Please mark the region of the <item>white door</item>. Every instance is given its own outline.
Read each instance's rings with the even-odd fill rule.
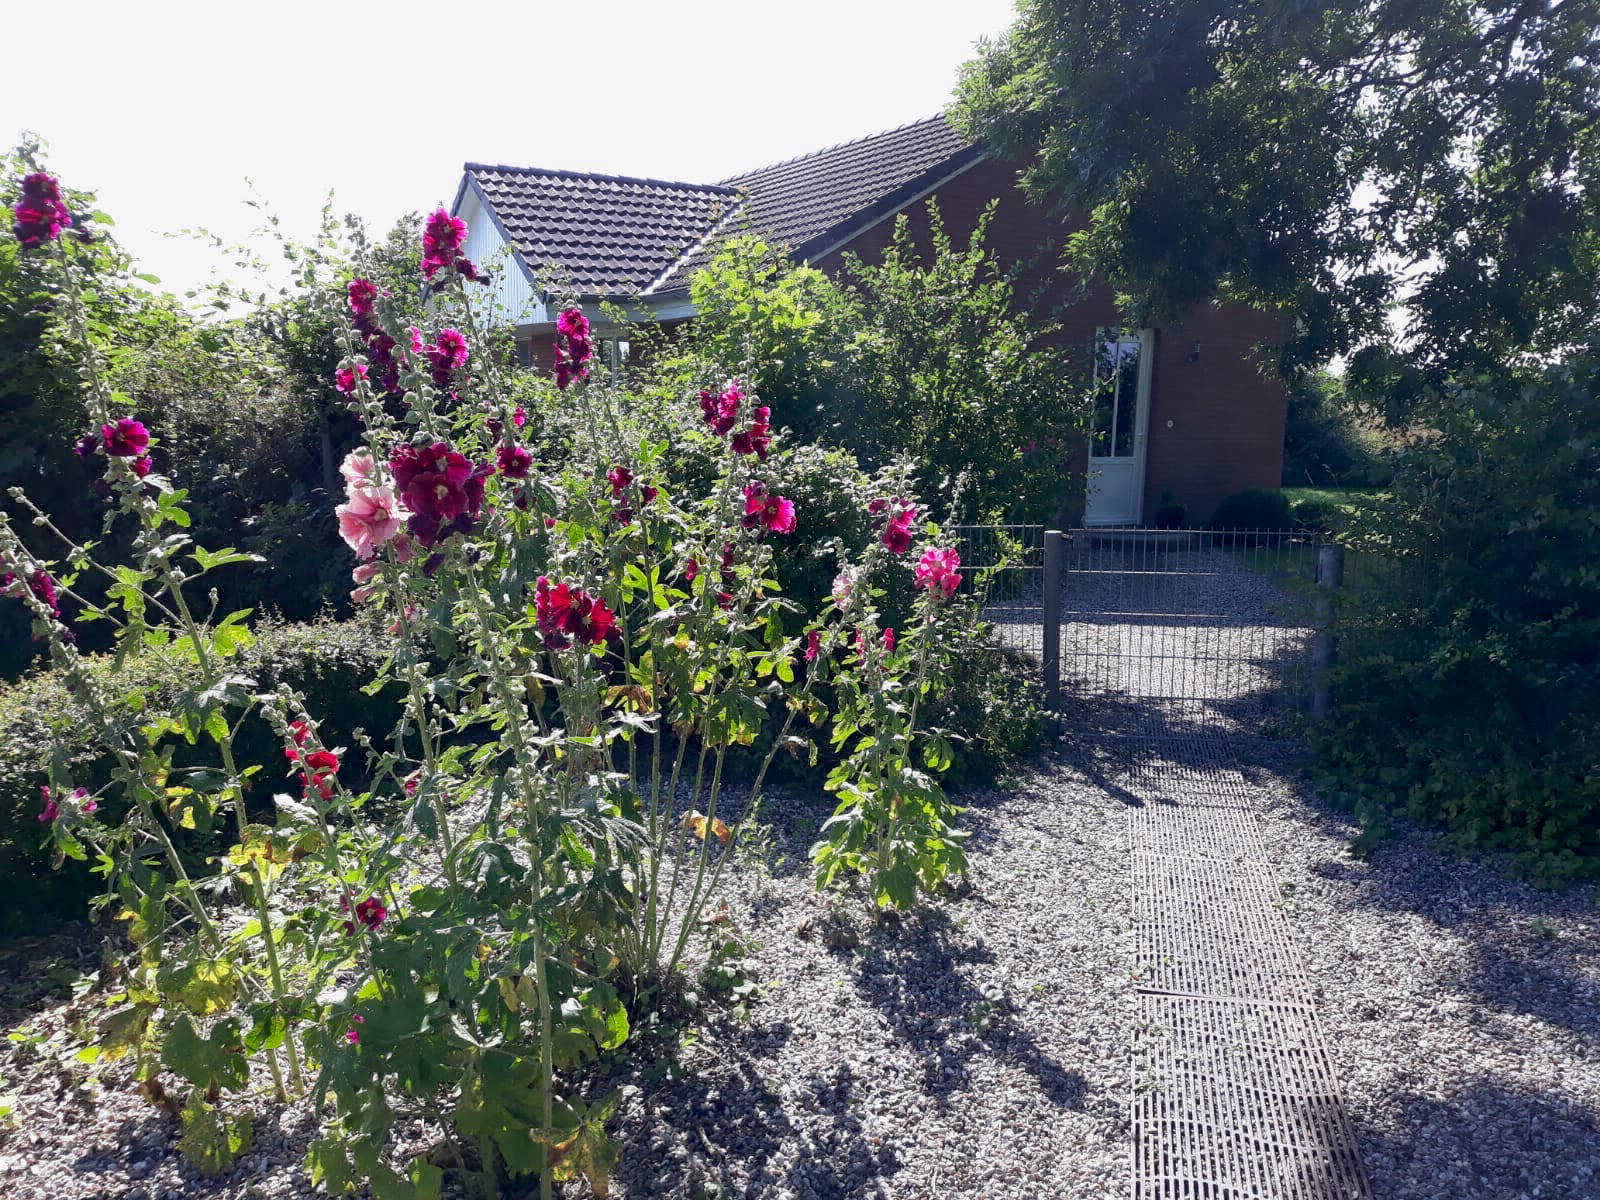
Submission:
[[[1085,525],[1138,525],[1142,515],[1153,337],[1150,329],[1135,333],[1103,328],[1096,337],[1093,372],[1094,406],[1088,461],[1088,491],[1085,515]]]

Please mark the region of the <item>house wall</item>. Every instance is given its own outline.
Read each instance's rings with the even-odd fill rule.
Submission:
[[[475,289],[474,297],[486,292],[485,306],[492,310],[495,321],[519,324],[546,321],[550,319],[538,297],[534,292],[519,262],[514,258],[490,215],[485,212],[475,191],[469,186],[462,192],[460,204],[455,214],[467,223],[468,234],[463,253],[474,262],[493,273],[493,282],[485,289]]]
[[[1156,330],[1145,482],[1145,519],[1151,518],[1163,491],[1170,490],[1187,509],[1189,524],[1204,523],[1223,496],[1247,487],[1276,488],[1281,480],[1286,391],[1277,378],[1261,370],[1250,348],[1275,337],[1275,319],[1239,304],[1199,307],[1180,324]],[[1056,341],[1087,368],[1089,350],[1098,327],[1121,323],[1111,293],[1103,284],[1082,288],[1059,268],[1061,244],[1073,227],[1027,200],[1015,183],[1015,166],[987,159],[941,186],[933,195],[952,240],[964,243],[987,203],[999,201],[986,241],[997,257],[1017,269],[1019,296],[1032,297],[1035,311],[1062,324]],[[879,259],[893,237],[893,217],[825,253],[812,264],[838,274],[848,251],[870,262]],[[1061,471],[1072,476],[1064,521],[1080,517],[1087,445],[1063,453]],[[908,211],[913,230],[926,247],[928,220],[925,202]],[[1199,360],[1189,359],[1198,340]]]

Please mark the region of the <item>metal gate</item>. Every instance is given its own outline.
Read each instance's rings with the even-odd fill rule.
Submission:
[[[967,526],[954,530],[999,642],[1041,656],[1058,708],[1092,707],[1097,724],[1197,726],[1219,731],[1254,726],[1269,713],[1312,708],[1327,647],[1317,631],[1325,624],[1326,588],[1318,586],[1320,548],[1316,536],[1289,531],[1079,529],[1058,535],[1039,526]]]

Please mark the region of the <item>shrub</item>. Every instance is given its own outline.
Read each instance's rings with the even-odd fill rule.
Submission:
[[[96,887],[86,864],[73,862],[53,871],[45,828],[39,821],[41,785],[45,784],[52,755],[85,784],[96,790],[110,779],[111,760],[98,725],[58,671],[43,671],[0,690],[0,893],[7,901],[0,913],[0,933],[24,932],[41,914],[64,919],[80,917]],[[261,623],[253,644],[240,653],[237,666],[269,689],[284,685],[314,697],[329,715],[323,726],[332,744],[352,744],[358,727],[380,739],[392,729],[401,712],[400,697],[392,686],[369,695],[363,689],[393,652],[393,638],[369,622],[319,620],[305,624]],[[161,657],[134,654],[119,664],[109,655],[92,661],[90,672],[106,692],[137,697],[144,708],[140,720],[167,711],[181,686]],[[235,737],[240,756],[256,762],[269,761],[280,752],[278,736],[258,713],[250,715]],[[174,753],[175,766],[186,766],[186,745]],[[361,762],[354,760],[354,776],[359,778]]]
[[[1282,482],[1286,486],[1382,486],[1392,475],[1392,442],[1346,393],[1345,379],[1326,370],[1301,375],[1288,389]]]
[[[1172,490],[1162,491],[1153,519],[1155,527],[1159,529],[1179,529],[1183,527],[1187,516],[1187,508],[1179,502]]]
[[[1319,744],[1335,790],[1376,820],[1390,807],[1447,826],[1463,846],[1512,850],[1545,882],[1595,874],[1600,857],[1600,576],[1593,567],[1600,526],[1600,406],[1595,365],[1587,363],[1530,379],[1505,376],[1448,388],[1429,435],[1415,439],[1400,457],[1390,494],[1362,505],[1348,534],[1366,566],[1340,614],[1335,718]]]
[[[1292,527],[1296,532],[1317,533],[1331,532],[1338,528],[1341,521],[1341,511],[1340,506],[1326,499],[1313,497],[1297,501],[1292,506]]]
[[[1288,499],[1279,490],[1247,489],[1228,495],[1218,505],[1207,526],[1214,530],[1283,531],[1292,528],[1292,516]]]

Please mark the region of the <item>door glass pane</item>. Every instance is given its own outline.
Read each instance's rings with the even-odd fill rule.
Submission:
[[[1112,442],[1112,454],[1116,457],[1131,457],[1134,452],[1135,423],[1138,404],[1140,341],[1134,338],[1119,339],[1120,350],[1117,367],[1117,421]]]
[[[1104,333],[1097,339],[1094,361],[1093,395],[1094,405],[1091,432],[1091,454],[1097,458],[1133,456],[1138,392],[1141,343],[1140,338]]]

